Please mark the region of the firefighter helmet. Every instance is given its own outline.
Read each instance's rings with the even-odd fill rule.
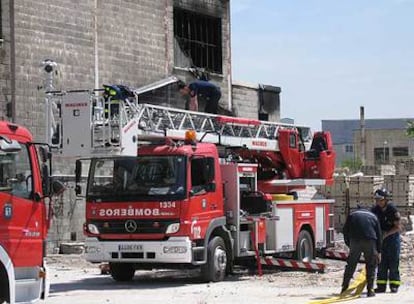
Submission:
[[[383,188],[381,189],[379,189],[375,191],[374,196],[375,199],[387,199],[391,196],[390,195],[387,189]]]

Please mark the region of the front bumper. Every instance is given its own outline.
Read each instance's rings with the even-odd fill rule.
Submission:
[[[192,263],[192,251],[191,240],[187,237],[172,237],[165,241],[100,241],[96,238],[87,237],[85,244],[85,259],[91,262],[119,262],[142,263]]]

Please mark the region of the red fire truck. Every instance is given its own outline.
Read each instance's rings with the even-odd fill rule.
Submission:
[[[58,194],[63,190],[63,185],[55,180],[50,186],[50,153],[46,146],[34,143],[32,136],[26,128],[9,122],[0,121],[0,128],[0,260],[0,303],[23,303],[33,302],[47,295],[48,291],[47,277],[45,260],[46,238],[48,229],[50,225],[50,218],[47,213],[48,208],[45,204],[45,197],[53,193]]]
[[[180,267],[199,267],[204,278],[209,281],[221,281],[237,262],[248,259],[289,254],[302,261],[311,261],[317,252],[333,244],[333,226],[332,201],[319,196],[312,186],[332,181],[335,157],[329,132],[318,132],[311,136],[307,127],[187,111],[139,103],[138,98],[142,92],[175,82],[174,77],[165,81],[133,91],[134,97],[119,96],[119,87],[111,87],[114,93],[104,98],[92,92],[78,90],[56,93],[52,101],[61,103],[51,108],[59,109],[52,117],[55,125],[54,144],[63,154],[84,157],[76,162],[77,193],[84,195],[86,202],[86,221],[84,227],[86,238],[86,259],[92,262],[109,262],[112,276],[117,281],[132,280],[136,269]],[[81,188],[82,165],[89,162],[86,190]]]

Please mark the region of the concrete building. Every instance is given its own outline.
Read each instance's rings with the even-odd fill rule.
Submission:
[[[414,120],[410,118],[402,119],[365,119],[365,166],[370,167],[377,167],[386,164],[394,164],[397,162],[409,159],[414,156],[414,140],[406,135],[407,120]],[[325,131],[330,131],[332,135],[335,150],[337,155],[336,163],[338,167],[346,160],[361,160],[361,129],[359,120],[322,120],[322,129]]]
[[[233,82],[231,65],[230,0],[162,0],[156,1],[138,0],[134,1],[120,0],[103,1],[95,0],[0,0],[0,118],[25,125],[33,132],[37,141],[45,141],[45,114],[44,91],[45,71],[40,63],[46,59],[54,60],[58,65],[54,72],[56,90],[101,88],[103,84],[122,84],[134,87],[142,86],[174,74],[188,83],[195,78],[188,68],[201,68],[208,72],[210,80],[221,87],[222,95],[220,102],[222,108],[242,117],[274,121],[278,121],[280,117],[280,88],[275,86],[249,85]],[[55,202],[55,233],[60,240],[77,239],[82,237],[83,205],[75,197],[72,191],[68,191],[66,197]],[[140,101],[184,108],[184,102],[175,89],[170,87],[144,96]],[[73,167],[60,166],[58,161],[54,166],[64,173],[73,173]]]
[[[195,67],[207,70],[212,82],[219,85],[222,91],[221,106],[243,117],[258,118],[260,112],[263,119],[278,120],[280,104],[279,98],[280,88],[271,86],[241,85],[232,86],[230,35],[230,0],[207,0],[191,1],[187,0],[131,1],[65,0],[59,1],[1,0],[0,87],[0,117],[20,123],[30,128],[38,139],[44,139],[44,107],[41,88],[45,76],[41,69],[40,63],[45,59],[51,59],[58,63],[56,89],[99,88],[104,84],[116,84],[120,83],[136,87],[156,81],[172,74],[178,75],[187,82],[194,79],[188,68]],[[172,89],[172,92],[161,92],[162,100],[171,106],[182,107],[184,103]],[[146,103],[157,99],[147,98]],[[164,94],[173,94],[166,99]]]

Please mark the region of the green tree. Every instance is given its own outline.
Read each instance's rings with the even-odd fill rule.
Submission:
[[[361,159],[357,158],[355,159],[346,159],[342,161],[341,166],[342,167],[344,168],[345,167],[349,168],[351,172],[355,172],[360,171],[361,167],[362,167],[362,163]]]
[[[414,137],[414,121],[409,121],[411,120],[407,121],[407,123],[406,134],[410,137]]]

